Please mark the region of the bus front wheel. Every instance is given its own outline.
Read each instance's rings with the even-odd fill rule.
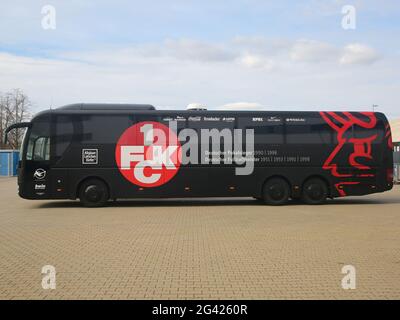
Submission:
[[[86,207],[100,207],[105,205],[108,200],[108,189],[106,184],[102,181],[98,179],[91,179],[84,181],[80,187],[79,192],[79,197],[82,204]]]
[[[281,178],[272,178],[266,182],[263,188],[263,199],[266,204],[273,205],[283,205],[287,203],[289,199],[290,195],[290,187],[287,181]]]

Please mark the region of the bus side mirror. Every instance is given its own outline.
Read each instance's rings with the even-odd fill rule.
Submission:
[[[7,128],[6,129],[4,133],[4,144],[6,144],[8,140],[7,135],[8,137],[8,134],[11,130],[19,128],[28,128],[32,125],[31,124],[30,122],[19,122],[21,123],[16,123],[11,125]]]

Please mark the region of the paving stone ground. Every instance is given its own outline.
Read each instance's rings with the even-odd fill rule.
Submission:
[[[127,201],[115,203],[106,208],[90,209],[81,207],[77,201],[30,201],[21,199],[16,195],[16,178],[0,178],[0,299],[309,299],[400,299],[400,186],[388,193],[356,198],[337,199],[324,206],[310,206],[295,204],[282,207],[267,207],[252,199],[204,199]],[[44,290],[41,285],[42,279],[41,269],[45,265],[53,265],[56,269],[56,290]],[[344,265],[353,265],[356,269],[356,290],[342,290],[341,283],[343,276],[341,270]]]

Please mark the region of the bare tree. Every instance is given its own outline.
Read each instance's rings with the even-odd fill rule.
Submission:
[[[0,95],[0,136],[1,140],[0,145],[1,148],[5,148],[18,149],[21,145],[23,134],[23,129],[16,129],[11,131],[8,136],[8,144],[4,146],[4,131],[9,125],[27,120],[29,117],[29,110],[31,103],[27,95],[20,89],[15,89]]]

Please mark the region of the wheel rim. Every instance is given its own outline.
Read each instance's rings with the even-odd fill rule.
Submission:
[[[323,187],[319,184],[310,184],[306,189],[307,195],[309,198],[315,201],[318,201],[324,198],[324,191]]]
[[[283,186],[281,185],[275,184],[271,186],[270,186],[268,194],[269,194],[270,198],[276,201],[280,201],[280,200],[284,199],[285,195],[285,190]]]
[[[99,187],[94,185],[89,185],[85,190],[85,198],[90,202],[95,203],[101,200],[102,196],[102,191]]]

